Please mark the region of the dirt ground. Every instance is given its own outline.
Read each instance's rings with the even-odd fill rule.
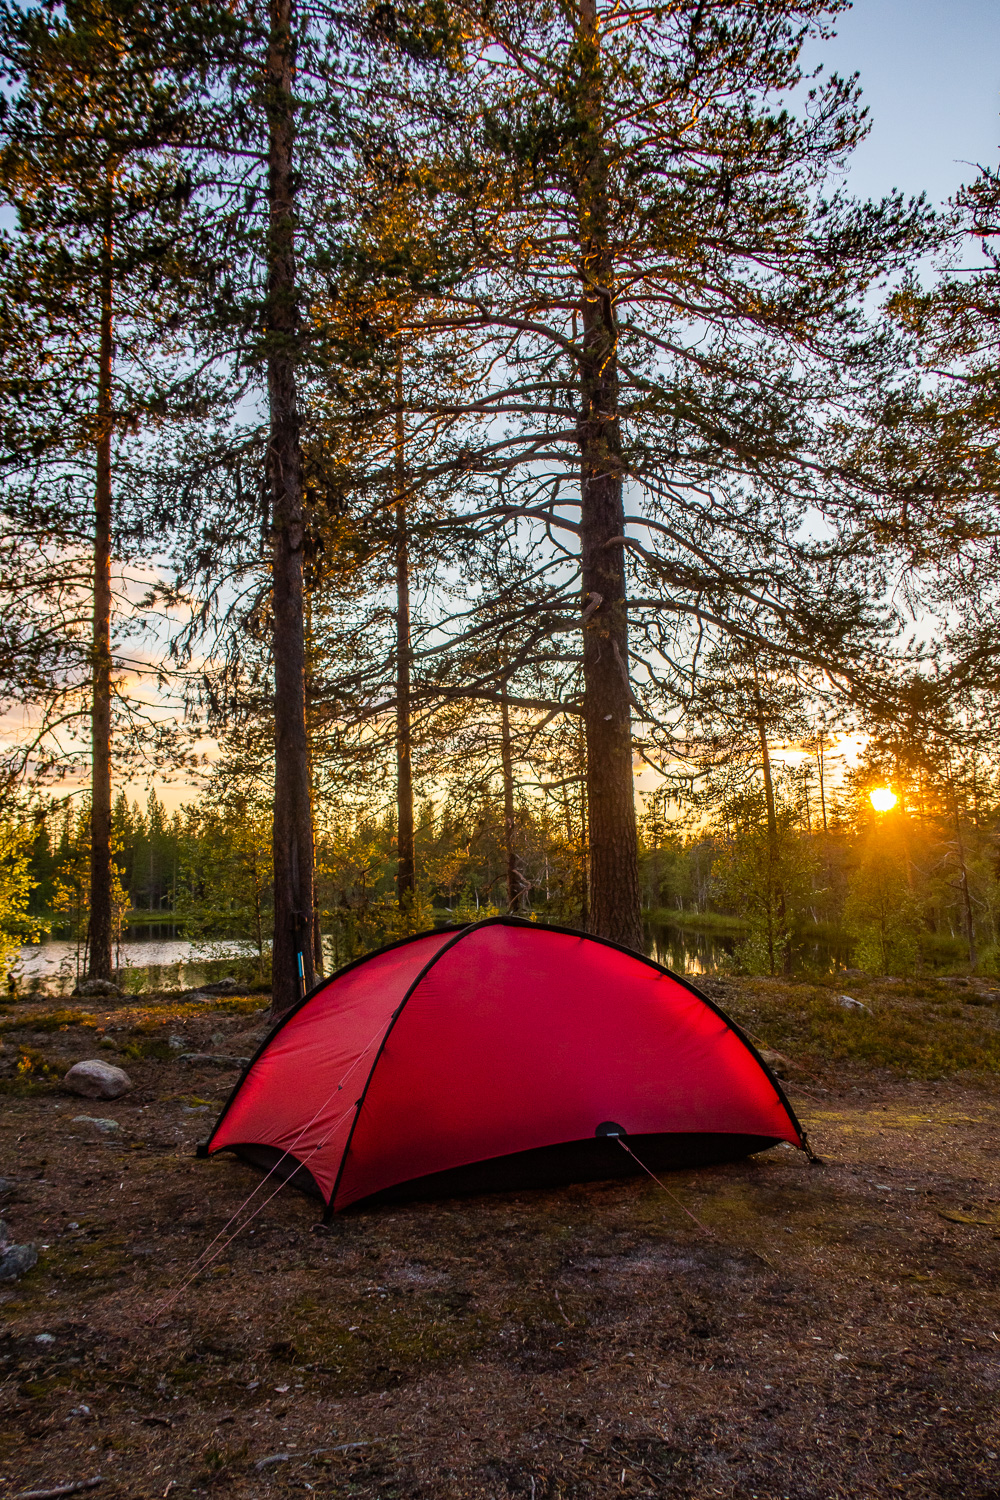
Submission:
[[[188,1270],[259,1180],[231,1158],[193,1159],[236,1075],[235,1068],[179,1061],[179,1049],[245,1056],[261,1034],[260,999],[195,1004],[147,999],[136,1005],[80,1001],[84,1015],[37,1000],[3,1017],[6,1091],[0,1099],[4,1216],[14,1240],[39,1245],[38,1267],[0,1290],[0,1497],[97,1478],[100,1497],[277,1496],[285,1489],[384,1500],[643,1496],[726,1497],[1000,1497],[1000,1173],[996,1079],[921,1079],[813,1056],[789,1070],[788,1089],[823,1165],[784,1147],[737,1165],[670,1174],[667,1194],[648,1179],[354,1211],[317,1233],[318,1205],[285,1188],[191,1285]],[[57,1072],[84,1056],[100,1056],[127,1068],[135,1089],[113,1103],[76,1100],[58,1091]]]

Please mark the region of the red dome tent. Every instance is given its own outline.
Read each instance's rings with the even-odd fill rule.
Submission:
[[[318,987],[278,1023],[244,1073],[200,1155],[228,1149],[318,1194],[332,1213],[375,1194],[399,1197],[608,1177],[637,1170],[612,1137],[621,1134],[644,1164],[661,1167],[733,1160],[785,1141],[805,1149],[804,1135],[779,1084],[741,1030],[691,985],[636,953],[575,931],[497,917],[456,931],[437,931],[404,940],[347,966]]]

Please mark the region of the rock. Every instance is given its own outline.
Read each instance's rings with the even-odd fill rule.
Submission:
[[[0,1255],[0,1282],[9,1282],[17,1279],[35,1266],[39,1257],[34,1245],[8,1245]]]
[[[171,1050],[176,1051],[181,1051],[186,1047],[187,1043],[185,1038],[174,1035],[168,1036],[168,1045]]]
[[[5,1221],[0,1220],[0,1251],[9,1244],[11,1238],[9,1228]]]
[[[103,1133],[108,1134],[120,1131],[121,1127],[118,1121],[112,1119],[85,1115],[73,1117],[72,1123],[90,1123]]]
[[[291,1455],[284,1453],[279,1453],[262,1458],[256,1462],[255,1467],[256,1471],[262,1471],[273,1466],[289,1461]]]
[[[230,977],[227,977],[218,982],[201,986],[201,993],[208,996],[249,996],[252,992],[246,984],[241,983]]]
[[[179,1061],[190,1064],[201,1065],[208,1065],[226,1068],[233,1067],[244,1067],[250,1063],[250,1057],[233,1057],[207,1053],[195,1052],[180,1053]]]
[[[801,1071],[801,1067],[779,1052],[758,1046],[757,1050],[761,1058],[777,1077],[781,1079],[787,1078],[789,1070]]]
[[[122,990],[112,981],[100,979],[89,979],[78,982],[72,993],[72,998],[122,997]]]
[[[845,1009],[859,1010],[870,1013],[870,1008],[862,1002],[845,995],[835,997],[837,1005]]]
[[[17,1185],[15,1180],[4,1176],[0,1176],[0,1194],[4,1194],[12,1192]]]
[[[62,1081],[62,1087],[69,1092],[85,1098],[96,1099],[116,1099],[131,1089],[132,1083],[125,1071],[102,1060],[91,1059],[78,1062],[69,1069]]]
[[[955,987],[969,987],[970,983],[969,979],[964,976],[938,976],[938,983]]]

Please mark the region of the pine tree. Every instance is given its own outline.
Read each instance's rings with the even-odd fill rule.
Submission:
[[[869,498],[868,475],[844,468],[852,416],[895,368],[895,347],[866,327],[861,304],[869,289],[924,242],[924,210],[896,199],[856,205],[827,184],[866,129],[856,84],[836,77],[812,81],[799,108],[802,50],[834,9],[814,0],[772,0],[749,9],[724,0],[690,0],[666,10],[578,1],[557,11],[538,5],[453,6],[466,40],[464,74],[400,104],[401,132],[413,147],[412,191],[437,194],[440,304],[426,324],[479,341],[484,376],[466,413],[459,460],[495,485],[496,501],[479,519],[547,531],[566,566],[552,589],[553,631],[564,634],[573,603],[582,640],[593,931],[637,947],[641,941],[633,787],[633,714],[656,721],[656,694],[680,690],[703,635],[757,632],[795,656],[848,658],[865,634],[863,599],[879,592],[870,541],[857,519]],[[827,535],[814,541],[803,522],[810,512],[823,515]]]
[[[937,616],[935,671],[922,673],[926,706],[945,680],[942,723],[959,693],[987,694],[986,712],[996,714],[997,667],[1000,662],[1000,571],[995,543],[996,499],[1000,481],[1000,171],[986,167],[956,194],[941,225],[939,242],[943,263],[936,285],[913,273],[893,292],[888,308],[913,342],[911,376],[882,401],[874,401],[861,447],[861,461],[880,465],[887,500],[881,520],[886,538],[899,551],[917,608]]]
[[[182,397],[203,399],[196,380],[178,373],[176,327],[193,279],[187,211],[190,181],[180,155],[190,125],[184,86],[185,52],[161,7],[131,0],[73,0],[63,9],[5,3],[0,10],[0,57],[11,96],[3,103],[0,190],[18,212],[17,229],[3,235],[0,325],[5,357],[3,374],[5,511],[13,526],[43,554],[52,547],[80,557],[75,579],[70,565],[42,597],[57,625],[61,593],[89,585],[93,604],[87,667],[91,728],[91,842],[89,962],[91,977],[110,977],[113,933],[112,798],[113,611],[112,558],[126,540],[113,512],[114,453],[145,420],[160,420]],[[53,654],[61,665],[69,648],[62,643]]]
[[[205,42],[198,138],[212,167],[213,193],[201,201],[201,221],[211,263],[218,268],[203,330],[206,349],[227,351],[236,403],[228,420],[177,457],[177,465],[193,477],[185,489],[185,518],[195,517],[177,557],[179,595],[201,595],[192,633],[216,631],[224,661],[205,687],[216,722],[252,707],[237,700],[251,676],[257,696],[266,689],[257,647],[267,635],[273,684],[275,913],[273,977],[275,1013],[287,1010],[313,981],[313,859],[306,698],[305,598],[311,554],[322,541],[309,484],[317,472],[304,451],[304,423],[319,389],[334,385],[338,362],[366,344],[365,331],[340,327],[338,282],[346,224],[354,212],[350,165],[369,122],[377,120],[381,55],[406,43],[408,24],[401,11],[390,28],[378,13],[354,18],[325,5],[294,11],[288,0],[231,11],[217,6],[218,36]],[[218,581],[227,568],[248,581],[249,599],[222,595]],[[266,421],[246,413],[266,390]],[[269,556],[266,581],[260,567],[262,538]]]

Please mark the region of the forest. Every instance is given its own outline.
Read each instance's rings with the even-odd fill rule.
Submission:
[[[998,177],[980,166],[951,200],[851,197],[843,173],[870,126],[859,83],[814,61],[839,6],[812,0],[616,8],[446,4],[308,8],[100,0],[22,7],[0,9],[0,191],[7,209],[0,232],[0,702],[2,706],[0,941],[15,989],[18,946],[56,935],[76,943],[78,973],[110,981],[138,931],[243,942],[242,964],[286,1010],[321,972],[401,934],[497,911],[572,926],[641,950],[664,923],[721,934],[716,966],[735,972],[995,973],[1000,963],[1000,798],[995,731],[1000,631],[996,518]]]
[[[1000,526],[1000,11],[983,0],[356,0],[0,0],[0,1496],[18,1500],[268,1500],[292,1492],[348,1500],[997,1500],[1000,1439]]]

